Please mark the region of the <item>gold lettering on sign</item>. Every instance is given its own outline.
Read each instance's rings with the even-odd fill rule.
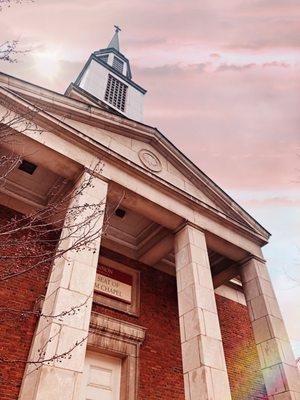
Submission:
[[[97,273],[96,277],[95,286],[95,291],[96,291],[121,300],[128,303],[131,303],[132,287],[131,285],[125,283],[104,275]]]

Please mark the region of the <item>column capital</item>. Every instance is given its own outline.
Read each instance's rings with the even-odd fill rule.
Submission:
[[[268,262],[265,259],[251,254],[248,254],[250,255],[246,257],[240,261],[239,262],[240,267],[242,267],[248,263],[253,260],[256,261],[263,263],[261,264],[265,264]]]
[[[173,232],[175,234],[179,233],[181,231],[188,226],[189,226],[203,233],[205,233],[205,230],[193,223],[189,221],[186,220],[176,228]]]
[[[82,174],[86,173],[85,172],[100,180],[105,182],[108,183],[111,181],[101,173],[101,170],[104,164],[101,164],[101,167],[99,171],[96,167],[93,169],[89,167],[84,167]],[[80,179],[80,175],[79,178],[77,179]]]

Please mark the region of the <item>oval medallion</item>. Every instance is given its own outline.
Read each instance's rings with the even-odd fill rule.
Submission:
[[[141,161],[144,166],[150,170],[154,172],[160,172],[162,169],[162,165],[160,161],[156,155],[152,152],[151,151],[146,149],[141,149],[138,154]]]

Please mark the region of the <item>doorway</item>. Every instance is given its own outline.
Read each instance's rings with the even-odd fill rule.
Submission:
[[[85,361],[83,377],[83,381],[80,400],[120,400],[121,367],[122,361],[120,358],[113,357],[95,352],[87,351]]]

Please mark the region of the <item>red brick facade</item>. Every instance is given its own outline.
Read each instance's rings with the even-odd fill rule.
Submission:
[[[138,400],[184,400],[184,394],[180,339],[178,310],[177,305],[177,297],[176,282],[175,278],[138,262],[116,254],[106,249],[102,249],[101,254],[107,257],[138,269],[141,273],[141,280],[140,297],[141,305],[139,318],[129,316],[120,312],[107,309],[98,305],[94,305],[93,310],[117,318],[122,319],[147,328],[146,338],[140,350],[140,366],[139,389]]]
[[[138,318],[94,304],[92,310],[140,325],[147,328],[145,341],[141,347],[140,353],[139,400],[184,400],[184,394],[177,304],[176,283],[175,278],[138,262],[102,248],[102,255],[123,263],[137,269],[141,272],[141,302],[140,317]],[[234,400],[248,400],[261,399],[264,393],[257,355],[246,307],[217,295],[218,310],[220,318],[227,365]],[[17,310],[33,310],[36,301],[40,296],[45,294],[48,268],[31,271],[25,275],[0,283],[0,307],[8,306]],[[19,312],[14,316],[6,315],[2,312],[0,316],[0,351],[1,357],[13,360],[26,360],[28,356],[36,322],[36,318],[32,316],[21,317]],[[2,363],[0,367],[1,371],[0,382],[0,400],[17,400],[25,365],[21,363],[11,364]],[[8,209],[0,208],[0,221],[5,222],[12,215]]]
[[[49,267],[45,266],[40,268],[32,270],[23,275],[0,282],[0,357],[7,360],[22,361],[27,360],[35,327],[38,319],[30,313],[34,308],[37,299],[45,294],[46,286],[45,288]],[[13,400],[17,399],[25,367],[24,362],[6,363],[0,363],[0,400]],[[0,206],[0,229],[13,217],[19,215],[6,208]],[[0,274],[5,270],[5,262],[0,263]],[[10,312],[6,312],[6,308],[10,308]],[[3,257],[3,252],[1,249],[1,254]],[[15,249],[11,248],[10,252]],[[22,240],[21,236],[18,240]]]

